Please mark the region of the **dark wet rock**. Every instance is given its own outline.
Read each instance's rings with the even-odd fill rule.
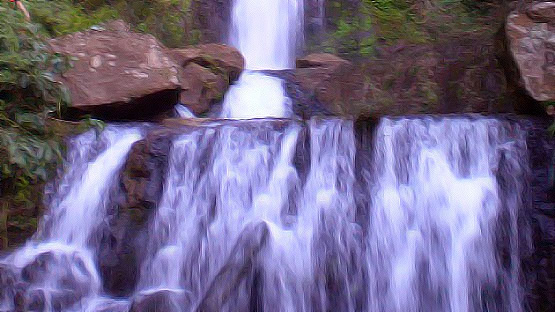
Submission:
[[[128,25],[121,21],[105,24],[101,30],[88,30],[53,39],[49,42],[53,51],[70,56],[75,59],[73,66],[59,78],[62,83],[69,88],[72,102],[71,106],[81,111],[119,119],[142,118],[151,116],[171,108],[177,103],[180,87],[178,75],[178,67],[165,52],[165,48],[153,36],[131,32]]]
[[[521,126],[527,131],[527,138],[526,142],[529,153],[529,163],[530,167],[528,188],[526,191],[529,195],[529,201],[525,203],[527,208],[520,211],[519,221],[521,265],[522,275],[521,286],[525,289],[524,296],[524,304],[531,311],[555,311],[555,301],[552,294],[555,293],[555,184],[553,172],[555,165],[555,139],[545,130],[552,122],[548,119],[533,118],[521,120]]]
[[[188,310],[187,307],[190,306],[190,302],[185,293],[168,290],[160,290],[146,294],[140,294],[134,298],[131,307],[130,312],[158,312],[162,311],[167,312],[176,312]]]
[[[25,311],[43,311],[47,310],[46,300],[46,296],[43,290],[39,289],[30,290],[26,291],[22,296],[20,293],[19,299],[16,306],[18,310]]]
[[[0,306],[8,306],[15,305],[14,299],[20,287],[18,287],[18,277],[16,273],[10,266],[4,264],[0,264]]]
[[[269,230],[265,221],[257,224],[251,224],[244,229],[240,235],[227,260],[208,288],[203,298],[197,308],[198,312],[221,311],[222,307],[226,306],[227,302],[230,298],[234,298],[235,304],[237,305],[247,304],[247,302],[240,302],[237,293],[240,289],[242,285],[251,283],[256,269],[256,264],[259,252],[264,246],[267,241],[269,234]],[[240,306],[231,310],[246,310],[248,307]]]
[[[224,42],[227,40],[232,4],[232,0],[198,0],[191,2],[191,9],[193,13],[195,28],[200,29],[202,33],[201,42]]]
[[[33,306],[39,307],[45,304],[40,298],[43,296],[49,298],[52,309],[57,310],[61,310],[69,308],[78,302],[84,297],[90,294],[93,283],[91,272],[88,272],[80,258],[75,254],[55,254],[52,252],[46,252],[39,255],[30,263],[22,269],[21,274],[23,281],[29,284],[23,293],[19,292],[19,299],[17,305],[26,307]],[[36,288],[41,290],[46,281],[53,284],[44,288],[45,294],[41,294],[32,290]],[[50,289],[53,285],[54,289]]]
[[[168,157],[171,144],[171,136],[158,135],[157,131],[153,131],[144,139],[134,144],[132,147],[123,170],[121,179],[123,186],[125,197],[125,204],[119,208],[128,213],[134,223],[140,226],[146,221],[149,211],[155,208],[160,199],[168,161]]]
[[[128,296],[133,292],[139,277],[139,268],[143,251],[145,237],[149,234],[146,227],[149,217],[156,209],[161,196],[171,142],[172,135],[160,134],[155,130],[148,134],[146,138],[134,144],[131,149],[121,174],[121,187],[119,201],[110,222],[110,226],[101,233],[98,254],[99,270],[103,281],[103,285],[107,292],[114,296]]]
[[[21,273],[23,280],[30,283],[39,282],[45,279],[49,272],[50,265],[56,262],[55,255],[51,252],[46,252],[37,256],[34,261],[27,265],[23,268]]]

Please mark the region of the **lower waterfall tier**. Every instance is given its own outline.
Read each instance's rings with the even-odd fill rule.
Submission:
[[[150,125],[112,125],[100,134],[91,131],[73,139],[61,176],[49,187],[49,210],[33,240],[0,261],[0,310],[97,311],[499,311],[524,311],[534,308],[539,297],[548,295],[550,274],[529,278],[532,270],[549,270],[537,264],[541,249],[532,239],[539,228],[537,211],[553,209],[553,203],[547,200],[539,208],[537,184],[546,182],[535,147],[550,156],[550,140],[530,141],[531,121],[471,116],[382,119],[376,124],[334,119],[314,119],[305,123],[289,120],[218,121],[200,126],[165,127]],[[553,227],[554,218],[542,222]]]

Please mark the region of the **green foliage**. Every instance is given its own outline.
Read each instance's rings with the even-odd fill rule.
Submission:
[[[355,5],[345,1],[335,0],[328,3],[328,9],[335,17],[335,22],[332,26],[333,31],[322,47],[328,52],[338,53],[347,57],[368,57],[374,54],[378,40],[383,41],[387,44],[402,39],[410,42],[419,43],[427,40],[424,34],[419,28],[408,1],[400,0],[362,0]]]
[[[3,2],[0,5],[0,19],[5,22],[0,30],[0,175],[2,196],[5,201],[7,196],[17,203],[31,205],[32,185],[46,181],[62,156],[62,144],[47,126],[48,113],[60,113],[70,100],[67,90],[53,79],[55,73],[65,70],[67,63],[64,58],[50,53],[42,36],[39,25],[25,22],[20,13]]]
[[[118,12],[113,8],[109,6],[102,6],[92,9],[86,10],[78,3],[83,1],[76,1],[74,2],[66,0],[61,1],[41,0],[34,0],[27,3],[28,8],[34,22],[42,25],[51,36],[58,36],[86,29],[92,26],[118,17]]]
[[[55,1],[49,0],[34,0],[26,3],[34,22],[41,24],[50,36],[57,36],[86,29],[109,20],[122,19],[131,24],[135,30],[152,34],[169,47],[177,47],[200,42],[200,32],[193,30],[191,8],[191,0],[172,0],[152,1],[140,0],[136,1],[114,0],[59,0]]]
[[[328,33],[325,42],[320,46],[309,46],[309,50],[323,50],[327,52],[336,53],[351,59],[370,56],[374,55],[378,45],[384,46],[393,45],[401,41],[407,44],[423,44],[432,43],[450,37],[460,37],[470,32],[482,33],[487,30],[492,33],[497,30],[495,20],[487,15],[491,7],[498,4],[492,0],[481,1],[463,0],[362,0],[355,1],[339,0],[328,0],[326,10],[328,17]]]

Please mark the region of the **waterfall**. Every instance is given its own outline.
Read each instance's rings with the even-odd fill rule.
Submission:
[[[454,120],[408,119],[396,121],[385,119],[376,132],[374,183],[368,242],[368,260],[371,282],[368,297],[370,311],[403,311],[519,311],[521,298],[517,288],[518,278],[517,212],[523,202],[523,183],[517,182],[512,190],[504,190],[507,177],[519,180],[524,173],[523,154],[525,139],[522,132],[496,120]],[[498,240],[504,240],[510,253],[510,259],[503,260]],[[515,196],[507,196],[504,191],[514,192]],[[504,237],[496,237],[501,228]]]
[[[292,116],[290,99],[286,96],[281,79],[264,75],[256,70],[276,70],[294,67],[294,61],[297,45],[302,39],[303,0],[234,0],[233,8],[231,16],[232,20],[230,31],[230,43],[242,52],[246,62],[246,69],[237,82],[233,85],[225,96],[221,116],[225,118],[240,118],[245,119],[267,117],[288,117]]]
[[[521,238],[526,230],[519,221],[527,207],[528,159],[527,134],[518,121],[478,116],[387,118],[365,122],[330,118],[294,119],[280,79],[263,74],[259,70],[292,68],[296,49],[301,39],[303,0],[234,0],[230,40],[246,57],[246,70],[225,96],[222,112],[224,118],[251,120],[211,120],[196,126],[160,124],[126,126],[113,124],[100,133],[91,130],[72,139],[59,177],[47,188],[47,210],[32,241],[0,260],[0,311],[165,311],[399,311],[462,312],[483,311],[524,312],[526,284],[521,281]],[[136,194],[124,188],[126,162],[132,159],[149,170],[146,158],[134,154],[139,148],[159,164],[151,175],[141,172],[138,189],[156,175],[162,176],[152,203],[139,202],[147,212],[144,223],[133,223],[133,231],[124,232],[132,217],[121,211],[121,197]],[[119,257],[113,249],[123,240],[131,257]],[[128,292],[111,289],[110,278],[124,284]],[[182,105],[175,108],[181,116],[193,116]],[[167,151],[155,146],[160,140],[167,144]]]
[[[219,121],[200,127],[187,127],[171,139],[164,185],[156,211],[145,225],[148,235],[136,237],[140,262],[137,282],[131,295],[117,299],[110,297],[98,272],[99,258],[96,234],[119,215],[109,210],[121,168],[132,145],[151,129],[109,127],[99,137],[92,131],[73,139],[65,169],[49,201],[50,208],[35,239],[0,262],[0,285],[0,308],[10,310],[16,307],[20,295],[27,309],[41,305],[45,310],[84,311],[144,311],[156,306],[159,311],[243,311],[247,310],[298,311],[523,311],[520,286],[518,213],[524,206],[527,160],[525,132],[517,122],[480,117],[423,118],[382,119],[373,132],[362,131],[349,120],[313,119],[307,122],[288,120]]]
[[[57,186],[54,196],[51,200],[48,214],[44,217],[42,227],[36,235],[36,239],[0,262],[0,269],[6,264],[13,265],[21,274],[24,281],[24,293],[18,294],[27,297],[27,303],[22,306],[15,306],[15,290],[10,290],[8,285],[0,285],[9,295],[4,298],[0,297],[0,310],[58,310],[72,306],[80,307],[85,306],[100,293],[102,284],[96,268],[94,249],[90,244],[91,238],[106,219],[106,207],[111,187],[118,182],[117,173],[125,161],[132,144],[141,138],[141,132],[135,128],[117,127],[108,127],[98,139],[93,130],[77,137],[71,142],[65,169],[66,173]],[[8,273],[0,270],[0,276]]]

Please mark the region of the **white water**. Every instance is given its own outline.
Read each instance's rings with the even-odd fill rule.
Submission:
[[[441,120],[421,119],[393,121],[384,119],[376,133],[376,183],[373,187],[368,244],[368,261],[370,270],[369,309],[375,311],[477,311],[485,308],[489,311],[517,311],[521,309],[518,288],[518,270],[516,226],[516,213],[522,202],[523,183],[517,183],[518,188],[508,191],[516,193],[516,198],[499,194],[498,176],[508,174],[517,177],[525,170],[522,166],[523,133],[514,131],[507,125],[495,120]],[[497,239],[505,240],[513,252],[509,267],[502,267]],[[496,237],[501,218],[506,218],[509,236]],[[503,172],[507,163],[515,168],[515,172]]]
[[[246,69],[237,82],[230,89],[224,98],[223,109],[220,117],[246,119],[268,117],[288,117],[292,116],[290,101],[286,95],[281,80],[274,77],[270,77],[255,71],[260,70],[276,70],[294,67],[295,54],[298,43],[302,41],[302,28],[303,0],[235,0],[231,16],[232,20],[230,35],[230,43],[242,52],[246,62]]]
[[[60,182],[50,203],[49,212],[41,222],[42,227],[36,235],[37,242],[32,241],[5,259],[0,262],[11,265],[17,270],[21,270],[25,280],[30,283],[24,294],[31,298],[44,298],[45,310],[49,311],[65,303],[67,310],[79,311],[85,308],[90,300],[101,292],[101,281],[97,271],[94,252],[89,244],[91,237],[97,229],[106,219],[106,207],[108,203],[110,187],[118,181],[117,173],[125,161],[132,144],[141,138],[141,133],[137,129],[108,127],[98,140],[93,130],[78,137],[71,143],[65,170],[65,175]],[[16,307],[8,300],[0,301],[0,309],[12,310]],[[32,309],[29,305],[18,308]]]
[[[139,130],[111,127],[97,140],[92,132],[77,138],[71,148],[66,174],[57,187],[36,242],[32,242],[0,262],[0,270],[7,265],[27,288],[22,294],[28,307],[39,302],[51,310],[78,311],[124,311],[148,301],[165,311],[324,311],[507,311],[522,311],[519,285],[517,213],[522,204],[526,150],[524,134],[516,124],[492,119],[445,118],[440,120],[421,119],[382,120],[375,132],[373,142],[357,146],[352,122],[337,120],[313,120],[307,123],[282,120],[266,120],[216,123],[205,127],[189,128],[173,139],[161,199],[146,228],[147,235],[136,237],[136,253],[140,255],[139,278],[132,296],[116,300],[110,298],[99,274],[96,233],[118,215],[108,209],[112,204],[111,188],[119,183],[118,174],[132,143],[141,138]],[[0,296],[0,307],[14,308],[17,288],[1,279],[0,285],[6,289]],[[360,133],[362,140],[368,142],[371,133]]]
[[[139,258],[123,260],[123,266],[138,263],[138,280],[131,295],[115,300],[99,274],[100,261],[99,244],[114,244],[95,237],[119,215],[112,190],[120,184],[119,173],[132,144],[142,137],[140,130],[125,128],[108,128],[98,139],[92,131],[77,138],[72,144],[63,176],[49,201],[49,210],[35,239],[0,262],[0,310],[14,310],[23,297],[23,309],[53,311],[137,311],[144,301],[159,311],[453,311],[522,311],[519,274],[517,213],[522,207],[526,150],[523,131],[516,124],[485,118],[445,118],[436,121],[428,117],[381,121],[370,144],[371,133],[356,133],[352,122],[340,120],[312,120],[306,123],[281,120],[225,122],[184,130],[172,139],[162,195],[140,235],[128,237]],[[288,68],[292,66],[301,14],[301,1],[235,0],[231,41],[247,58],[247,70],[226,96],[222,116],[232,118],[291,117],[290,103],[284,93],[281,81],[252,70]]]

